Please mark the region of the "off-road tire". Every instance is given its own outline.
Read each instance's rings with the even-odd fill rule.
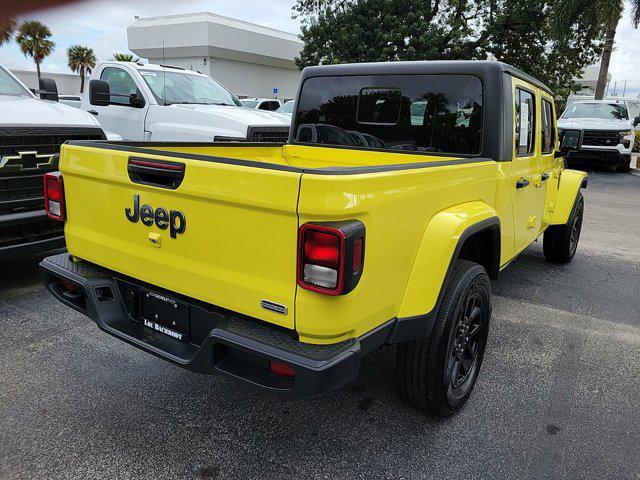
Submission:
[[[488,275],[481,265],[465,260],[458,260],[455,265],[451,280],[444,295],[430,336],[428,337],[399,344],[396,353],[396,370],[401,395],[413,405],[438,416],[447,417],[457,413],[464,405],[471,394],[481,367],[487,340],[491,310],[491,287]],[[459,389],[454,387],[463,371],[463,363],[459,362],[458,371],[452,362],[456,362],[462,345],[458,340],[465,338],[460,336],[460,332],[472,338],[471,342],[467,339],[469,351],[475,346],[475,359],[466,373],[466,378]],[[465,321],[460,319],[468,313],[470,298],[475,302],[471,306],[472,311],[476,305],[480,310],[473,324],[478,326],[479,330],[472,336],[472,330],[462,330]],[[456,379],[452,379],[452,371],[457,371]],[[468,362],[468,356],[462,355]]]
[[[566,224],[549,226],[544,234],[543,241],[543,249],[545,257],[548,261],[555,263],[568,263],[573,259],[577,250],[583,220],[584,204],[584,200],[581,192],[578,192],[578,196],[573,210]]]

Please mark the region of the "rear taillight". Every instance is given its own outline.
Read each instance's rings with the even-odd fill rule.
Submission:
[[[305,289],[323,294],[335,296],[349,293],[357,284],[362,274],[364,257],[365,233],[365,228],[362,222],[355,220],[350,221],[323,223],[308,223],[301,226],[299,230],[298,247],[298,285]]]
[[[46,214],[50,218],[59,221],[65,221],[65,201],[62,174],[59,172],[52,172],[44,175],[44,194]]]

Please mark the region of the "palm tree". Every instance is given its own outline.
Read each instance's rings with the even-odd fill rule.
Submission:
[[[603,99],[608,76],[608,73],[617,27],[624,10],[625,0],[560,0],[557,15],[557,22],[561,33],[570,27],[574,19],[581,15],[589,15],[594,17],[598,24],[602,27],[604,35],[604,42],[599,74],[595,95],[595,99]],[[634,28],[638,28],[640,21],[640,0],[629,0],[632,14],[631,22]]]
[[[113,54],[115,61],[132,62],[137,62],[138,60],[133,54],[123,53],[119,53],[117,52]]]
[[[0,45],[8,42],[12,37],[16,27],[16,20],[10,18],[0,25]]]
[[[80,93],[83,93],[84,88],[85,74],[87,73],[91,73],[92,68],[95,67],[96,59],[93,49],[79,45],[73,45],[67,49],[68,63],[69,68],[74,72],[78,72],[80,76]]]
[[[53,51],[55,47],[55,43],[50,40],[51,34],[49,27],[38,21],[32,20],[26,20],[19,26],[16,41],[24,55],[32,57],[36,65],[38,79],[41,78],[40,65],[44,58],[50,55]]]

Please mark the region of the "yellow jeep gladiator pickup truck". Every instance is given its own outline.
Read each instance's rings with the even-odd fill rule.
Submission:
[[[585,173],[565,169],[562,155],[580,142],[569,130],[558,143],[553,95],[545,85],[520,70],[498,62],[405,62],[311,67],[303,71],[288,143],[146,143],[70,141],[61,147],[60,172],[46,176],[46,207],[50,217],[64,222],[68,253],[45,258],[41,264],[44,283],[57,299],[92,318],[102,330],[137,347],[192,371],[225,374],[267,391],[294,397],[331,391],[357,378],[362,356],[384,345],[397,345],[397,371],[401,393],[416,406],[442,416],[452,415],[465,404],[477,379],[486,345],[491,311],[491,283],[503,268],[544,232],[544,253],[551,262],[569,262],[575,254],[582,222]]]

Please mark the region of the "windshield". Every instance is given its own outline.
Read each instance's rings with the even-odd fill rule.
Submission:
[[[245,107],[253,109],[255,108],[258,102],[257,101],[249,100],[242,100],[242,103]]]
[[[297,142],[364,148],[381,148],[391,151],[408,151],[475,155],[481,152],[483,103],[481,82],[477,77],[465,75],[378,75],[374,76],[333,76],[309,78],[304,82],[295,115],[294,138]]]
[[[159,103],[168,105],[173,104],[197,104],[220,105],[241,106],[240,101],[221,85],[210,77],[177,72],[140,70],[140,73],[152,91]]]
[[[280,107],[277,111],[277,112],[281,113],[285,113],[292,114],[293,112],[294,105],[294,101],[288,101]]]
[[[614,104],[602,103],[572,103],[563,114],[561,118],[565,119],[582,118],[597,118],[617,120],[628,120],[628,114],[626,105],[613,103]]]
[[[28,92],[6,71],[0,66],[0,95],[23,96],[30,96]]]

